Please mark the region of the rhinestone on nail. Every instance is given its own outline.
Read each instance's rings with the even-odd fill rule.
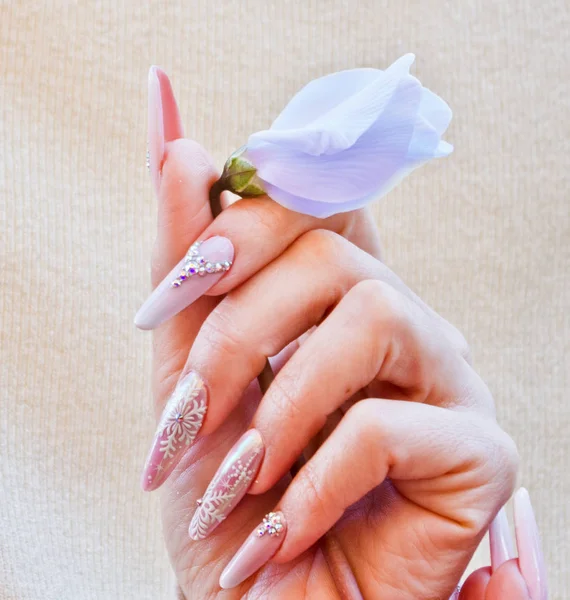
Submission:
[[[171,282],[171,287],[176,288],[181,286],[184,281],[196,275],[203,277],[209,274],[224,272],[229,270],[232,265],[232,261],[226,261],[218,263],[210,263],[207,259],[200,255],[199,249],[202,242],[198,241],[192,245],[185,256],[184,263],[176,279]]]
[[[267,534],[272,537],[278,537],[283,530],[282,517],[279,513],[269,512],[264,518],[262,522],[258,528],[256,533],[258,537],[262,537]]]

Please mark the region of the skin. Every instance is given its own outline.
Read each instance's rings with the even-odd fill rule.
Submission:
[[[364,597],[394,599],[449,598],[494,515],[513,492],[518,459],[515,445],[496,423],[492,395],[469,363],[469,350],[462,335],[424,303],[380,261],[380,245],[373,220],[365,210],[321,220],[295,214],[266,199],[240,201],[223,212],[212,224],[206,192],[217,175],[206,152],[192,141],[180,139],[166,143],[159,194],[158,231],[152,261],[152,284],[157,285],[195,240],[222,234],[233,242],[236,251],[233,269],[199,301],[154,331],[154,398],[158,418],[184,367],[195,367],[208,384],[211,403],[200,435],[161,490],[165,539],[179,584],[186,598],[292,598],[329,599],[339,597],[317,541],[330,528],[348,559]],[[229,517],[206,540],[191,541],[186,530],[197,501],[233,443],[252,425],[262,433],[267,453],[253,488]],[[219,590],[220,572],[264,514],[277,508],[285,514],[289,527],[282,546],[273,561],[234,590]],[[493,600],[504,597],[505,586],[521,584],[518,569],[507,563],[494,574],[474,574],[462,592],[461,600]],[[296,457],[322,428],[329,436],[292,481],[288,471]],[[267,356],[275,356],[276,380],[263,399],[254,381]],[[520,598],[526,588],[513,587]]]

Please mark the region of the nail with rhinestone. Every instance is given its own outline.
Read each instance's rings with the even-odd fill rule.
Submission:
[[[201,377],[195,372],[191,371],[181,378],[169,399],[161,417],[156,433],[142,476],[142,490],[149,491],[156,489],[163,484],[179,462],[187,448],[191,446],[200,429],[207,410],[207,392]]]
[[[247,492],[253,480],[257,473],[263,457],[264,451],[263,441],[259,432],[255,429],[250,429],[233,446],[216,472],[199,503],[199,507],[195,512],[189,527],[189,534],[192,539],[197,540],[204,539],[211,534],[234,509]]]
[[[192,245],[185,258],[184,263],[177,277],[172,281],[171,286],[176,288],[181,286],[184,281],[196,275],[203,276],[210,274],[228,271],[231,266],[232,261],[224,261],[224,263],[217,263],[213,264],[200,254],[200,250],[201,242],[197,242]],[[216,268],[218,264],[220,268]]]
[[[203,242],[198,242],[192,245],[186,255],[157,287],[141,307],[135,317],[135,325],[141,329],[153,329],[182,311],[207,292],[214,284],[218,282],[231,267],[234,256],[234,249],[230,240],[220,236],[215,236]]]
[[[220,578],[219,585],[224,589],[234,588],[257,571],[271,559],[280,547],[286,534],[287,526],[283,513],[278,511],[267,514],[261,523],[252,532],[224,570]]]

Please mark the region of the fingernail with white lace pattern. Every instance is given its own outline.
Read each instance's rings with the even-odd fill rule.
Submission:
[[[181,378],[169,399],[162,414],[148,458],[142,476],[142,486],[144,491],[151,491],[156,489],[165,482],[176,466],[189,446],[193,443],[202,425],[207,409],[207,390],[201,378],[196,372],[190,371]]]
[[[247,492],[253,480],[257,473],[264,454],[264,447],[262,438],[258,430],[252,429],[244,434],[231,449],[215,474],[202,498],[198,502],[198,507],[189,526],[189,535],[194,540],[206,539],[222,521],[226,519]]]

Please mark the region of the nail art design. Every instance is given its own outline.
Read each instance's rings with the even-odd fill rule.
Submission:
[[[210,262],[200,254],[201,241],[197,241],[189,249],[184,259],[184,264],[177,277],[171,282],[171,287],[180,287],[185,280],[196,275],[203,276],[216,273],[225,272],[229,270],[232,264],[232,260],[228,260],[221,262]]]
[[[135,324],[138,328],[146,330],[154,329],[186,308],[207,292],[231,267],[234,256],[234,249],[230,240],[220,236],[215,236],[205,241],[193,245],[190,250],[157,287],[142,305],[135,317]],[[198,266],[198,275],[208,275],[200,277],[194,277],[191,270]],[[197,257],[204,261],[199,263]],[[180,277],[184,272],[184,280]]]
[[[287,530],[287,526],[284,514],[278,511],[267,514],[260,525],[252,532],[223,571],[219,582],[222,589],[229,589],[237,586],[268,562],[278,550],[282,543]]]
[[[253,429],[244,434],[232,448],[217,471],[201,499],[189,527],[189,535],[194,540],[200,540],[206,538],[231,512],[237,505],[246,493],[259,468],[264,452],[263,442],[261,436],[257,430]]]
[[[170,398],[163,412],[143,474],[142,486],[145,491],[153,490],[159,487],[171,473],[182,456],[186,448],[190,446],[196,437],[200,429],[207,410],[207,393],[203,381],[196,372],[190,372],[180,380]]]
[[[262,537],[267,534],[273,537],[279,537],[284,527],[282,521],[282,517],[281,513],[277,513],[269,512],[264,518],[261,524],[258,528],[256,532],[258,537]]]

